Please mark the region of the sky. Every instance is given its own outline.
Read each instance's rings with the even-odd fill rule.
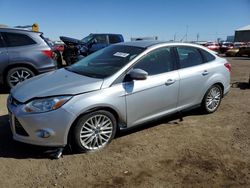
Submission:
[[[0,0],[0,24],[4,24],[10,26],[39,24],[39,29],[43,32],[45,36],[53,40],[58,40],[60,36],[68,36],[74,38],[80,39],[86,36],[90,33],[121,33],[127,41],[132,37],[145,37],[158,36],[159,40],[177,40],[186,39],[185,35],[187,34],[187,41],[197,40],[197,35],[199,40],[215,40],[219,38],[225,39],[229,35],[233,35],[235,30],[239,28],[250,24],[250,0],[59,0]]]

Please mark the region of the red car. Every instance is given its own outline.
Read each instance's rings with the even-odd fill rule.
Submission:
[[[62,52],[64,51],[64,45],[58,44],[57,44],[53,46],[53,49],[57,51]]]

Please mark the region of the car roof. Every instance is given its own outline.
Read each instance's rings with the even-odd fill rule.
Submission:
[[[121,45],[132,46],[144,48],[147,48],[158,45],[165,44],[177,46],[179,45],[184,46],[189,46],[200,47],[200,48],[203,46],[192,43],[177,42],[169,41],[160,41],[154,40],[150,41],[152,40],[148,40],[146,41],[135,41],[119,43],[115,44],[116,45]]]
[[[211,53],[212,54],[216,55],[218,53],[216,52],[211,50],[201,45],[196,44],[192,43],[182,42],[164,41],[158,41],[154,40],[156,41],[137,41],[125,42],[113,44],[114,45],[121,45],[132,46],[146,49],[148,48],[155,47],[159,46],[159,47],[163,45],[170,46],[184,46],[195,47],[201,49],[202,49]]]
[[[15,31],[20,32],[24,32],[35,33],[42,34],[42,32],[36,32],[29,30],[22,29],[18,28],[13,28],[3,27],[1,28],[0,26],[0,31],[12,31],[17,32]]]
[[[166,43],[168,42],[159,41],[153,40],[155,41],[148,40],[146,41],[134,41],[128,42],[118,43],[115,45],[121,45],[132,46],[144,48],[149,48],[147,47],[153,46],[159,44]]]
[[[108,33],[91,33],[88,35],[122,35],[122,34]]]

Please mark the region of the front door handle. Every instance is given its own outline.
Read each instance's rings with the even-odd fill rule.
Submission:
[[[204,76],[209,74],[210,73],[206,70],[204,70],[202,74]]]
[[[172,84],[176,82],[175,81],[174,79],[169,79],[165,82],[165,86],[166,84],[167,86]]]

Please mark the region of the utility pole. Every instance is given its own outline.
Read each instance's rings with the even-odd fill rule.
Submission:
[[[176,41],[176,32],[174,35],[174,41]]]
[[[197,38],[197,41],[199,41],[199,33],[197,33],[197,37],[196,35]]]
[[[188,30],[189,26],[187,24],[186,26],[186,33],[185,35],[186,39],[186,43],[188,39]]]

